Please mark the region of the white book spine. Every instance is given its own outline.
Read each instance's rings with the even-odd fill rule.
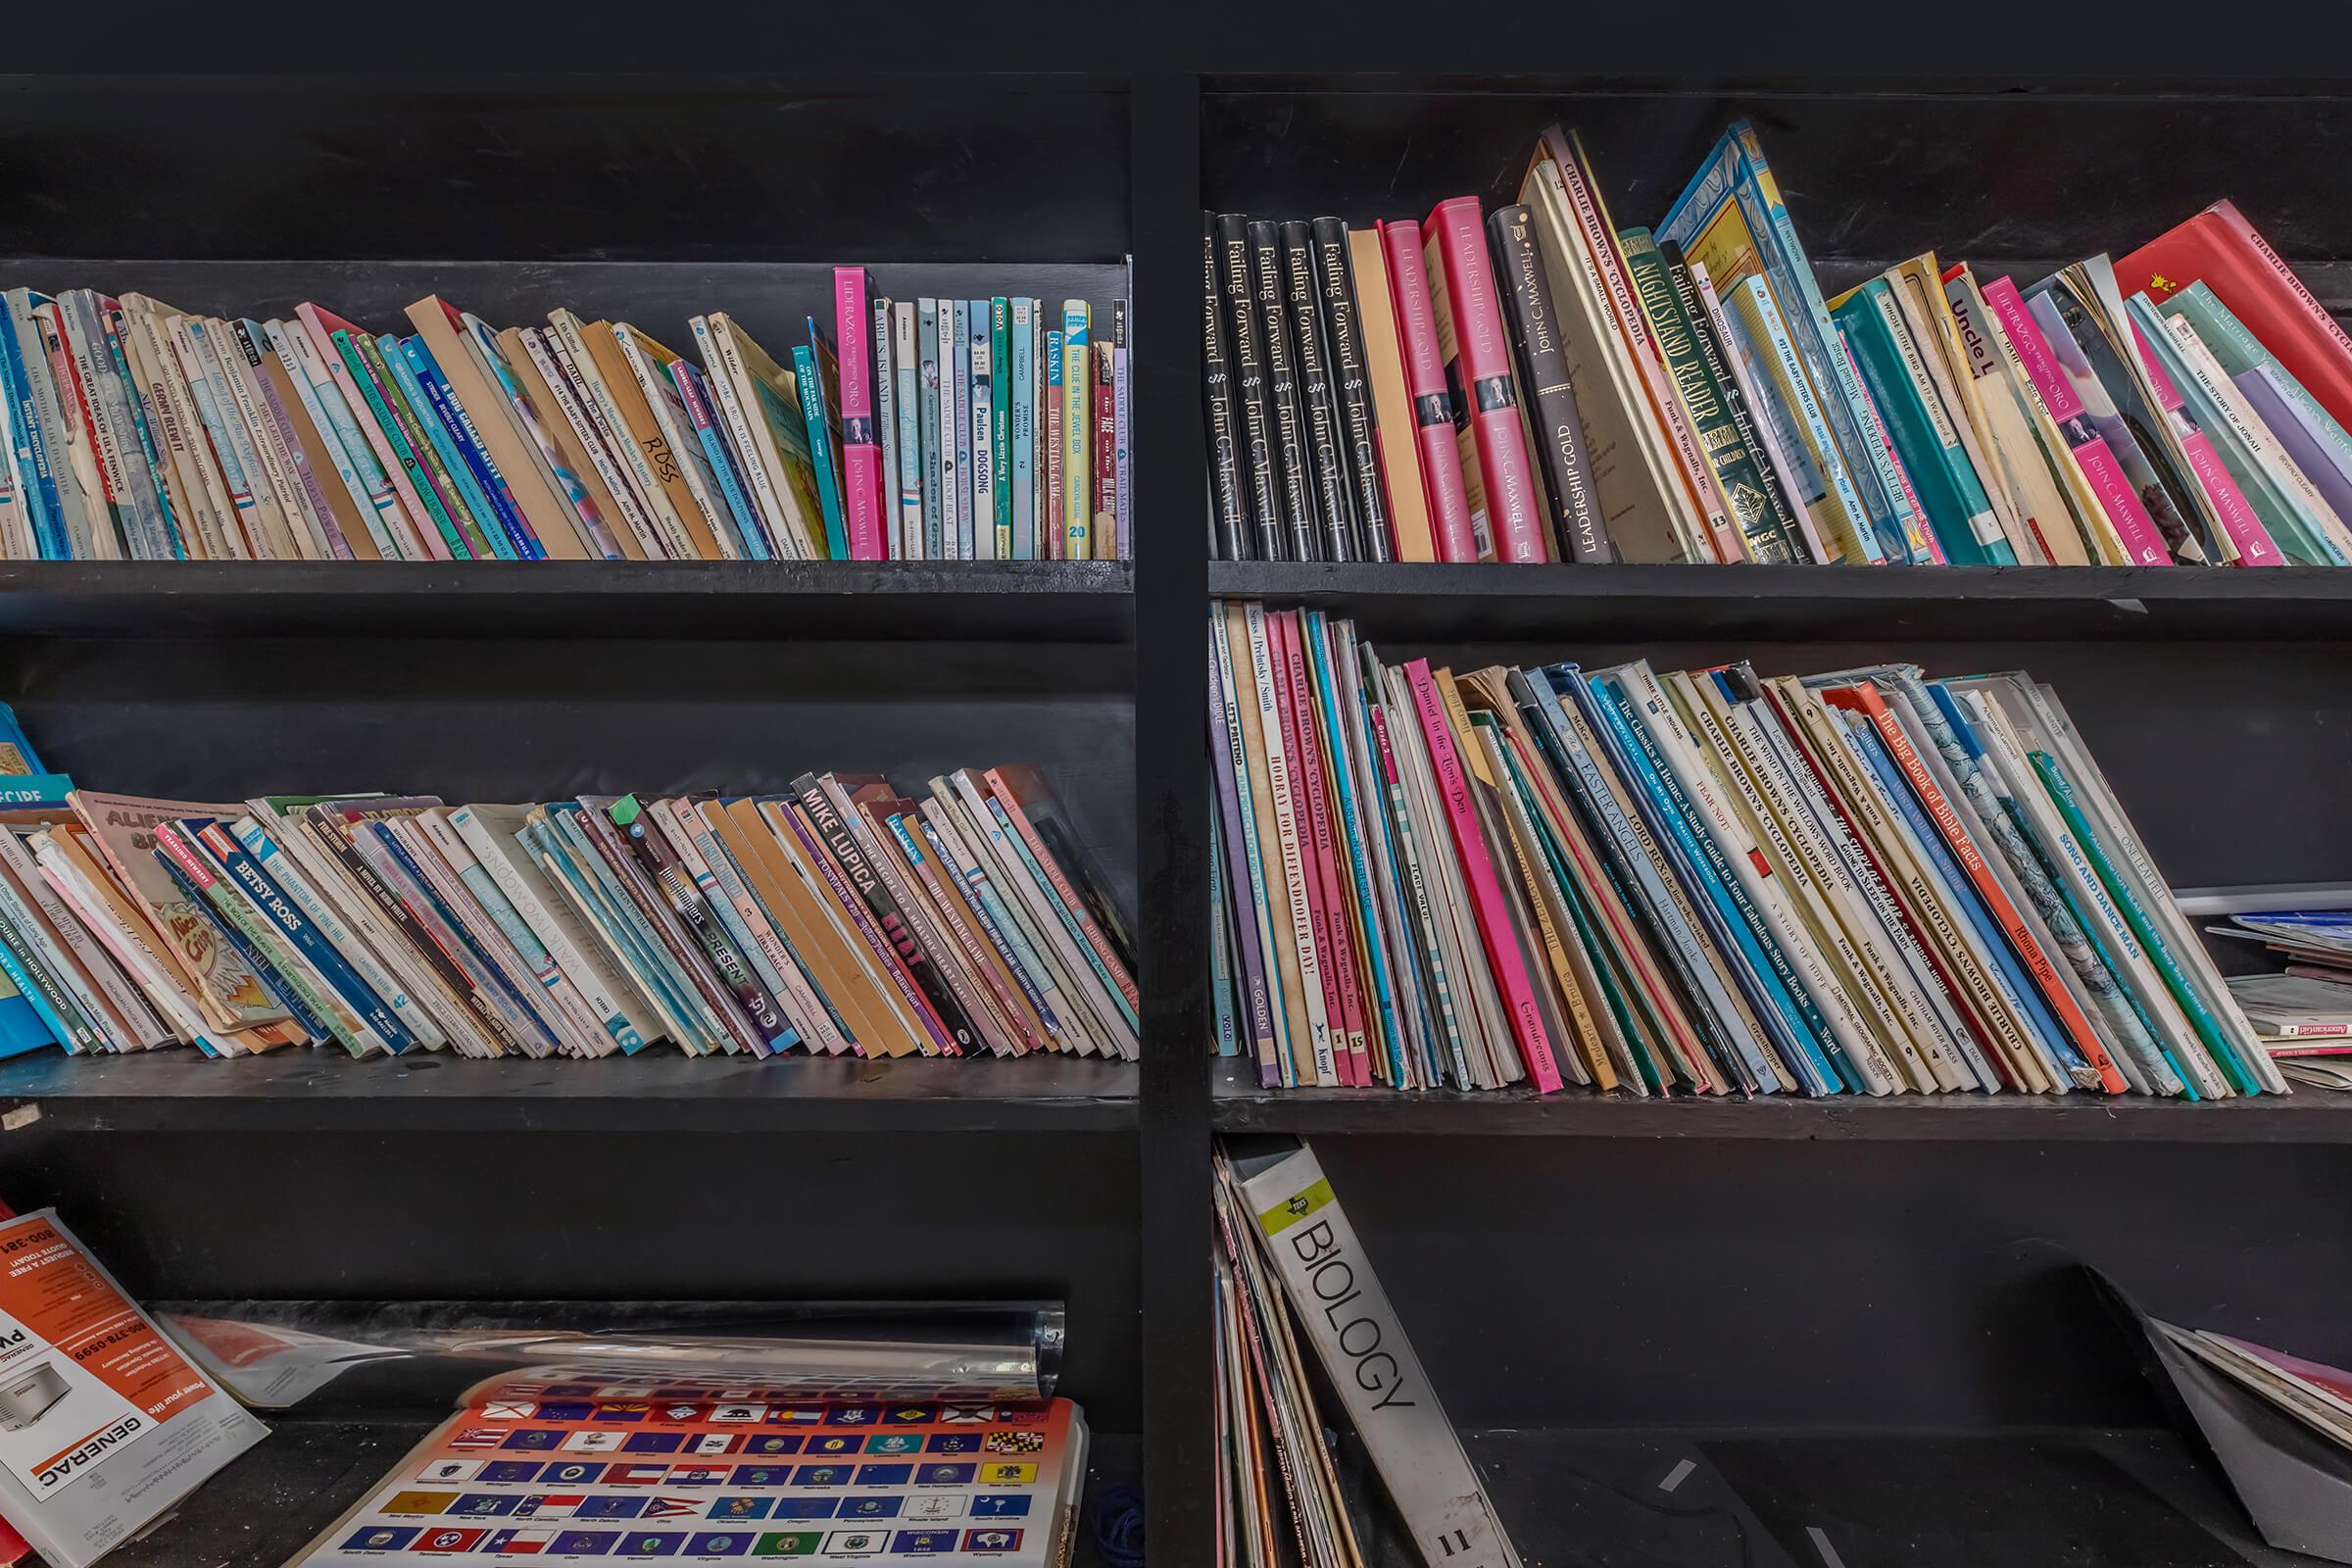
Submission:
[[[1240,1177],[1251,1235],[1281,1280],[1294,1313],[1409,1530],[1417,1550],[1430,1568],[1519,1568],[1516,1554],[1344,1211],[1310,1150],[1303,1149]]]
[[[629,1019],[598,970],[578,949],[562,922],[554,916],[520,864],[513,841],[496,835],[469,806],[449,812],[448,822],[539,941],[564,979],[570,984],[582,1012],[604,1037],[592,1054],[602,1055],[616,1048],[633,1051],[645,1044],[642,1036]]]

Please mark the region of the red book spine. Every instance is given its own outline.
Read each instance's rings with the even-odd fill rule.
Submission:
[[[1424,270],[1421,225],[1407,220],[1379,225],[1399,330],[1407,391],[1412,401],[1422,477],[1433,508],[1438,558],[1446,562],[1474,562],[1479,559],[1454,430],[1451,400],[1445,377],[1432,306]]]
[[[1267,614],[1269,652],[1285,750],[1291,760],[1289,785],[1295,819],[1299,826],[1301,878],[1317,958],[1325,1015],[1331,1030],[1335,1072],[1343,1086],[1354,1084],[1354,1051],[1348,1034],[1348,1016],[1337,969],[1338,954],[1332,939],[1332,913],[1326,895],[1325,863],[1319,849],[1307,780],[1310,767],[1300,731],[1300,714],[1294,683],[1295,628],[1283,613]]]
[[[1954,806],[1944,797],[1881,694],[1869,685],[1825,689],[1821,695],[1829,704],[1862,713],[1872,724],[1996,923],[2002,931],[2077,1050],[2096,1070],[2102,1087],[2112,1094],[2125,1094],[2130,1088],[2050,960],[1988,866]]]
[[[835,268],[834,286],[841,405],[845,511],[850,557],[858,561],[878,561],[885,558],[880,442],[874,415],[874,367],[868,277],[862,267]]]
[[[2352,339],[2231,203],[2223,200],[2116,263],[2118,287],[2125,296],[2143,290],[2158,302],[2193,282],[2202,281],[2338,423],[2352,429]]]
[[[1305,780],[1311,832],[1327,924],[1331,961],[1325,972],[1334,976],[1341,1004],[1353,1084],[1370,1085],[1366,1012],[1363,994],[1364,977],[1358,967],[1350,901],[1345,896],[1331,788],[1327,788],[1322,736],[1317,720],[1320,710],[1302,639],[1311,634],[1299,611],[1285,614],[1284,646],[1301,748],[1300,775]]]
[[[1446,710],[1427,660],[1416,660],[1404,666],[1430,758],[1435,785],[1449,818],[1451,837],[1487,957],[1526,1068],[1540,1093],[1555,1092],[1563,1084],[1470,792],[1470,774],[1456,747]]]
[[[1517,405],[1516,382],[1495,291],[1484,221],[1477,198],[1465,196],[1441,202],[1428,220],[1441,234],[1447,297],[1452,313],[1459,364],[1498,559],[1507,563],[1543,563],[1548,559],[1538,492]]]

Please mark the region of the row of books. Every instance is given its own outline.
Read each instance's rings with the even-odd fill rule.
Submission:
[[[1125,305],[1063,301],[1056,318],[1036,299],[895,300],[878,295],[863,269],[840,268],[831,325],[813,317],[780,363],[723,311],[690,320],[699,367],[633,325],[551,311],[546,327],[495,328],[434,295],[407,307],[407,332],[373,333],[312,303],[282,320],[224,319],[182,313],[144,295],[13,289],[0,297],[0,558],[16,560],[1076,560],[1124,558],[1132,533]]]
[[[1216,800],[1211,859],[1218,1052],[1253,1059],[1262,1084],[1555,1089],[1569,1083],[1660,1094],[2130,1093],[2208,1099],[2287,1091],[2055,693],[2019,672],[1931,680],[1907,663],[1768,678],[1744,663],[1678,673],[1636,662],[1588,671],[1571,662],[1455,673],[1422,659],[1390,665],[1344,619],[1243,603],[1217,607],[1209,646]]]
[[[936,777],[918,802],[876,775],[806,774],[787,792],[749,799],[593,797],[536,805],[446,805],[434,796],[272,797],[217,805],[95,794],[49,773],[0,778],[0,964],[12,993],[0,1001],[0,1055],[59,1044],[71,1053],[132,1052],[188,1043],[217,1057],[334,1042],[356,1056],[445,1049],[463,1056],[607,1056],[668,1040],[689,1054],[1020,1055],[1043,1051],[1132,1060],[1137,1049],[1137,996],[1128,927],[1051,791],[1033,767],[1011,765]]]
[[[1215,550],[1235,560],[2330,565],[2352,564],[2352,341],[2239,212],[2223,201],[2118,262],[2098,255],[2026,285],[1923,254],[1825,299],[1751,125],[1733,125],[1654,229],[1615,226],[1583,144],[1556,125],[1539,138],[1514,204],[1487,214],[1471,195],[1441,202],[1421,222],[1264,221],[1230,213],[1207,219],[1205,385]]]

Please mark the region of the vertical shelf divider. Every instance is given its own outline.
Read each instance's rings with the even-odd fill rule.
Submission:
[[[1212,1560],[1212,1318],[1206,1267],[1210,1229],[1207,1020],[1205,690],[1200,672],[1207,591],[1200,319],[1200,88],[1193,74],[1137,74],[1131,88],[1133,317],[1137,341],[1134,437],[1149,483],[1138,494],[1135,551],[1136,763],[1144,1027],[1140,1117],[1142,1367],[1149,1543],[1154,1568],[1202,1568]]]

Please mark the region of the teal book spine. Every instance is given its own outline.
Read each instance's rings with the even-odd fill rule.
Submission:
[[[1831,313],[1852,346],[1869,393],[1886,424],[1948,562],[1955,564],[2015,564],[1980,482],[1899,319],[1889,285],[1876,277],[1849,295]]]
[[[414,426],[413,440],[421,439],[420,455],[443,493],[442,498],[477,555],[512,561],[517,557],[487,498],[478,487],[401,339],[387,333],[374,341],[374,348],[391,376]]]
[[[2219,1024],[2182,970],[2176,956],[2125,879],[2120,875],[2081,808],[2069,780],[2050,754],[2034,750],[2028,756],[2067,827],[2081,845],[2093,869],[2203,1046],[2238,1093],[2251,1096],[2264,1092],[2228,1043]]]
[[[165,465],[152,431],[150,412],[145,393],[130,369],[122,343],[122,319],[120,307],[110,300],[99,300],[93,305],[144,464],[141,491],[143,507],[151,507],[152,527],[160,529],[161,541],[170,551],[169,559],[188,559],[182,529],[172,507],[168,485],[164,482]]]
[[[19,320],[20,301],[33,297],[19,289],[0,299],[0,374],[8,404],[3,432],[11,444],[19,477],[19,487],[41,560],[70,559],[57,483],[35,391],[28,374]]]
[[[470,436],[463,413],[420,338],[401,339],[387,333],[378,344],[434,449],[466,510],[475,519],[493,553],[501,560],[533,559],[542,553],[516,518],[512,518],[501,504],[505,481],[493,471],[482,468],[469,454]]]
[[[997,540],[996,555],[999,560],[1016,559],[1012,512],[1011,417],[1010,411],[1012,368],[1009,302],[1003,296],[990,300],[991,370],[989,383],[991,399],[994,520]]]
[[[999,559],[996,519],[996,476],[992,381],[994,340],[990,331],[988,299],[969,301],[967,318],[969,334],[969,381],[964,412],[970,428],[973,559]]]
[[[833,449],[830,420],[820,368],[812,348],[796,343],[792,349],[797,387],[815,472],[829,559],[838,561],[849,560],[844,506],[837,455]]]
[[[1647,797],[1690,866],[1697,891],[1717,911],[1766,1005],[1759,1012],[1788,1066],[1812,1094],[1838,1094],[1845,1086],[1825,1056],[1811,1016],[1812,1004],[1763,920],[1676,781],[1640,717],[1634,697],[1611,676],[1587,676],[1624,766],[1627,783]]]
[[[460,531],[434,486],[388,397],[388,387],[371,367],[363,348],[372,349],[372,343],[338,328],[330,337],[355,384],[359,386],[371,414],[454,560],[475,559],[477,554],[465,533]]]
[[[1038,476],[1036,462],[1037,321],[1035,302],[1018,297],[1010,303],[1008,330],[1010,361],[1010,395],[1008,428],[1011,445],[1010,490],[1012,560],[1037,561],[1037,530]]]

